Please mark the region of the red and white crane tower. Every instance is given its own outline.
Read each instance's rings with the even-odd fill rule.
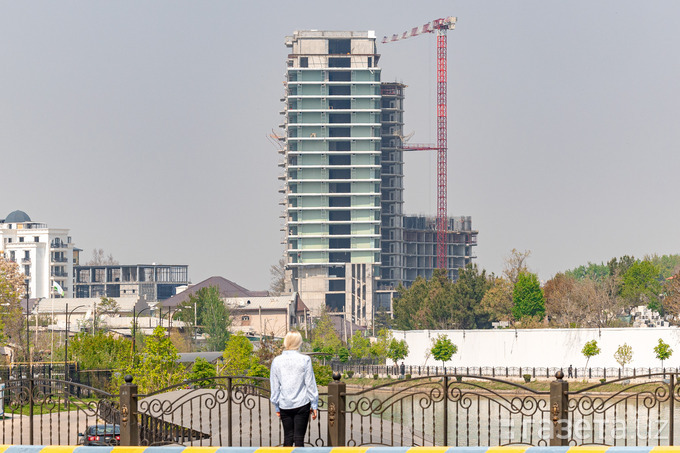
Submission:
[[[448,149],[447,140],[447,30],[454,30],[457,17],[446,17],[448,18],[437,19],[420,27],[416,27],[400,35],[394,35],[390,38],[385,37],[382,42],[387,43],[404,39],[426,33],[436,33],[437,55],[437,69],[436,73],[437,83],[437,191],[437,267],[441,269],[447,269],[447,225],[448,221],[447,210],[447,153]]]

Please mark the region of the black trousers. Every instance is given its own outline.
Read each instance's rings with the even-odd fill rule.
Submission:
[[[304,447],[304,439],[310,415],[311,403],[308,403],[302,407],[291,409],[280,409],[280,418],[283,426],[284,434],[284,439],[283,446],[289,446]]]

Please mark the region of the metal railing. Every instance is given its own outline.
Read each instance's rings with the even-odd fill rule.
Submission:
[[[404,367],[404,374],[412,377],[431,376],[438,376],[447,374],[458,375],[462,374],[472,376],[502,378],[514,378],[523,379],[525,375],[529,375],[532,379],[550,379],[559,371],[563,372],[567,378],[582,379],[607,379],[634,378],[645,375],[659,373],[680,373],[680,368],[674,367],[639,367],[635,368],[597,367],[582,367],[572,368],[572,372],[569,376],[569,367],[537,367],[533,366],[517,367],[500,367],[488,366],[474,367],[414,366],[409,365]],[[350,372],[355,376],[372,377],[376,375],[380,377],[393,377],[402,375],[400,365],[348,364],[335,361],[331,364],[333,370],[346,375]]]
[[[620,379],[572,390],[559,371],[549,384],[530,386],[497,378],[474,375],[452,374],[398,380],[373,387],[346,386],[338,372],[327,388],[320,387],[319,417],[310,423],[304,443],[309,446],[486,446],[509,445],[597,445],[643,446],[674,445],[679,439],[675,421],[680,390],[676,373],[655,373]],[[179,444],[191,446],[278,446],[284,440],[281,424],[270,403],[269,379],[244,376],[225,376],[188,381],[148,394],[140,394],[131,377],[127,377],[118,395],[88,386],[58,379],[30,376],[6,381],[2,396],[4,416],[0,421],[0,443],[9,444],[72,445],[79,441],[88,426],[106,424],[119,426],[121,445],[152,445]]]

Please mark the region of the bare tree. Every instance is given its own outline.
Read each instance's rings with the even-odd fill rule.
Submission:
[[[511,282],[504,278],[500,277],[493,280],[493,286],[487,290],[482,299],[480,305],[481,310],[488,314],[491,321],[505,321],[510,322],[514,319],[512,313],[513,301],[512,296],[513,290],[513,286]]]
[[[531,254],[531,250],[526,250],[521,252],[513,248],[510,255],[505,259],[504,274],[508,280],[510,280],[513,284],[517,283],[519,274],[523,272],[529,272],[526,262]]]
[[[109,253],[106,257],[104,250],[100,248],[100,249],[94,248],[92,254],[92,259],[85,264],[90,265],[119,265],[118,261],[113,258],[112,254]]]
[[[0,328],[3,330],[0,339],[4,343],[15,345],[17,354],[14,360],[26,360],[25,350],[26,351],[25,335],[22,334],[26,328],[21,305],[22,300],[26,295],[24,283],[25,275],[22,274],[17,264],[6,259],[0,255]]]
[[[281,295],[285,289],[285,272],[286,260],[285,256],[280,258],[276,264],[270,266],[270,273],[271,277],[270,286],[270,293],[275,296]]]
[[[665,295],[663,299],[663,308],[669,322],[670,322],[674,325],[680,325],[680,271],[676,273],[665,282]]]
[[[580,327],[585,325],[588,308],[588,302],[577,289],[579,282],[575,279],[560,272],[543,286],[546,306],[546,314],[549,318],[552,324],[559,327]]]

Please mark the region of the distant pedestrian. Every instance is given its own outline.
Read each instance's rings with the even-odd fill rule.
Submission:
[[[568,378],[573,378],[573,368],[571,364],[570,364],[568,368]]]
[[[280,417],[284,432],[284,439],[283,446],[290,446],[303,447],[305,435],[310,415],[316,420],[318,405],[318,391],[310,357],[299,352],[302,341],[300,333],[291,331],[287,333],[283,341],[284,351],[272,361],[270,376],[271,395],[270,400],[274,404],[276,413]]]
[[[405,366],[403,360],[400,366],[400,377],[402,380],[405,376]]]

